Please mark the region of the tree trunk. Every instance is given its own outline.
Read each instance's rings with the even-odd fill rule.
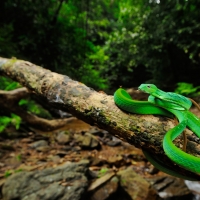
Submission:
[[[190,175],[191,173],[173,164],[164,153],[162,146],[162,140],[166,132],[170,129],[175,126],[175,122],[172,120],[162,116],[144,115],[140,115],[125,113],[116,106],[113,100],[113,96],[101,92],[97,92],[80,82],[74,81],[67,76],[58,74],[23,60],[18,60],[14,58],[10,59],[2,58],[0,56],[0,74],[9,77],[27,87],[29,91],[45,98],[55,107],[71,113],[78,118],[92,125],[94,125],[106,130],[111,134],[139,148],[143,148],[154,154],[162,161],[174,169],[177,169],[180,173]],[[189,130],[189,136],[188,147],[192,155],[200,155],[200,148],[198,148],[198,144],[194,139]],[[174,143],[180,148],[182,144],[182,139],[178,138]]]

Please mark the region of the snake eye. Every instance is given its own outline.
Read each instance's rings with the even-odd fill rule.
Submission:
[[[150,85],[149,85],[146,87],[150,88]]]

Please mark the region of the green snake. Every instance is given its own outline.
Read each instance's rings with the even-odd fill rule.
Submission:
[[[166,155],[175,163],[179,165],[179,166],[197,174],[200,173],[200,158],[196,157],[185,152],[180,149],[173,144],[173,140],[179,136],[185,129],[187,127],[192,131],[200,138],[200,119],[191,112],[189,110],[192,104],[192,102],[186,97],[175,93],[169,92],[165,92],[159,89],[153,84],[141,84],[138,89],[146,93],[150,94],[147,101],[141,101],[133,100],[131,97],[124,89],[120,88],[114,93],[114,100],[117,106],[121,109],[128,112],[138,114],[154,114],[163,115],[171,118],[175,115],[180,123],[166,133],[163,140],[163,148]],[[145,150],[143,150],[144,154],[151,163],[160,170],[171,175],[176,176],[180,178],[191,180],[195,180],[195,178],[191,178],[187,176],[182,175],[172,170],[167,168],[164,164],[160,163],[152,157],[152,155]]]

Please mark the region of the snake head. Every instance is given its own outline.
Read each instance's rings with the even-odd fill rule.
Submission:
[[[158,89],[154,84],[141,84],[138,88],[139,90],[146,93],[151,94],[155,93]]]

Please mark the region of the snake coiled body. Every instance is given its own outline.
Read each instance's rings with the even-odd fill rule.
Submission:
[[[133,100],[129,94],[124,90],[120,88],[115,92],[114,96],[114,100],[117,106],[121,109],[128,112],[138,114],[154,114],[163,115],[171,118],[175,115],[179,121],[178,125],[168,131],[165,135],[163,141],[163,148],[166,155],[174,162],[180,166],[192,172],[196,173],[200,173],[200,158],[196,157],[185,152],[180,149],[173,144],[173,140],[177,138],[185,129],[187,127],[195,133],[200,138],[200,119],[188,110],[192,104],[190,100],[184,96],[173,93],[169,93],[158,89],[155,85],[151,84],[143,84],[138,88],[142,91],[150,94],[148,101],[139,101]],[[171,175],[177,176],[181,178],[190,179],[189,177],[183,177],[182,175],[178,174],[172,170],[164,169],[164,167],[159,165],[151,156],[149,159],[149,161],[161,170]],[[148,152],[144,151],[145,155],[149,156]]]

